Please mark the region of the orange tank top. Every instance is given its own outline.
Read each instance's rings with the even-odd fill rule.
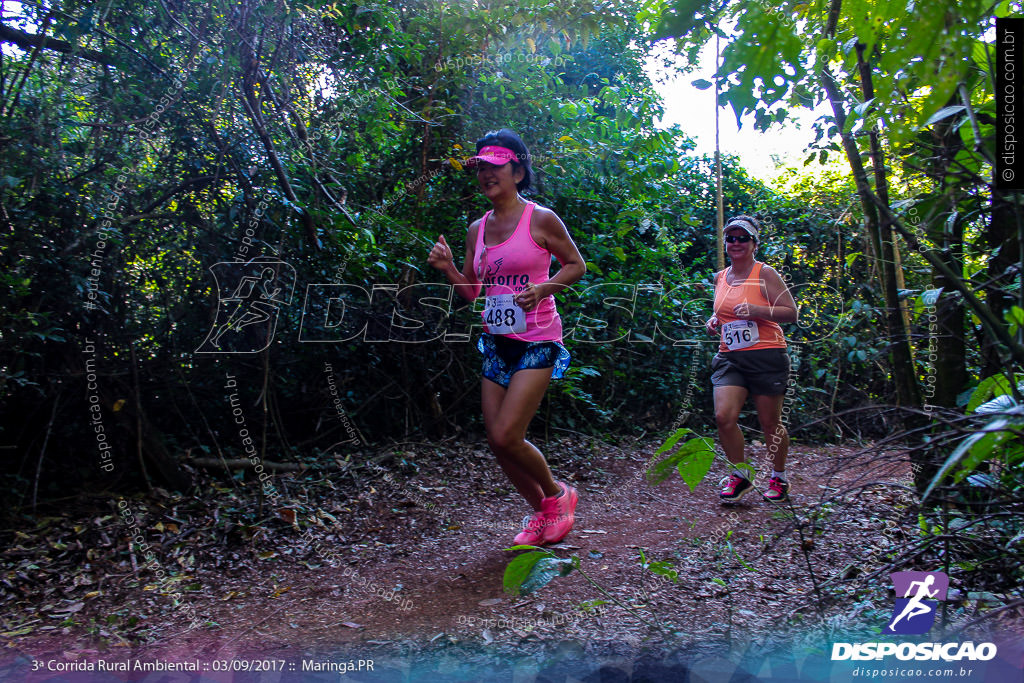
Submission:
[[[721,333],[720,352],[777,348],[788,348],[780,326],[776,322],[760,319],[742,320],[733,315],[734,306],[744,303],[766,306],[771,305],[762,290],[764,282],[761,276],[762,262],[756,262],[746,280],[738,282],[734,285],[727,284],[726,269],[718,273],[715,286],[714,313],[719,322]]]

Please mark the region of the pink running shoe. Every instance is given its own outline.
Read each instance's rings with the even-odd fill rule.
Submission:
[[[788,497],[789,486],[788,482],[783,481],[776,477],[772,477],[769,481],[767,491],[763,494],[764,498],[770,501],[779,503],[789,501],[789,495]]]
[[[578,499],[578,495],[576,489],[561,482],[556,482],[562,490],[562,495],[542,499],[541,503],[542,511],[546,516],[542,530],[544,543],[555,543],[563,539],[570,531],[574,523],[574,513]]]
[[[725,487],[719,491],[720,498],[723,504],[730,504],[739,500],[753,489],[751,482],[747,479],[734,472],[725,480]]]
[[[523,529],[514,539],[514,545],[530,545],[539,546],[543,544],[543,532],[545,528],[546,518],[542,506],[542,511],[535,512],[532,516],[524,517],[523,524]]]

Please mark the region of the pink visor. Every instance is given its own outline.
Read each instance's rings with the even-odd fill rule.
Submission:
[[[472,164],[481,161],[497,165],[504,165],[512,161],[518,161],[517,155],[511,150],[507,148],[499,146],[485,146],[479,150],[477,155],[469,159],[469,163]]]

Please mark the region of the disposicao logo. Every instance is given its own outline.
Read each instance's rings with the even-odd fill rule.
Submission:
[[[888,625],[883,629],[883,633],[890,634],[918,635],[926,633],[933,627],[938,601],[946,601],[949,579],[943,572],[927,572],[905,571],[891,574],[896,594],[892,617]]]
[[[927,633],[933,627],[938,603],[946,600],[949,583],[948,576],[942,572],[903,571],[890,574],[897,595],[892,614],[882,633],[888,635],[919,635]],[[996,656],[998,647],[993,643],[981,643],[977,645],[970,641],[945,643],[933,642],[912,643],[906,642],[833,643],[831,660],[880,660],[887,656],[895,655],[899,660],[988,661]]]
[[[218,301],[215,323],[206,338],[195,352],[204,354],[255,353],[265,350],[272,343],[280,309],[290,303],[296,279],[294,268],[289,264],[274,258],[261,257],[245,262],[220,262],[209,267],[217,286]]]

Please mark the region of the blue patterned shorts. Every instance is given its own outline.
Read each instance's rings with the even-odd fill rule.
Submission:
[[[558,379],[563,377],[570,364],[571,356],[568,350],[561,343],[553,341],[528,342],[511,338],[505,336],[482,333],[478,341],[478,349],[483,355],[483,377],[507,388],[514,373],[519,370],[553,368],[552,379]]]

